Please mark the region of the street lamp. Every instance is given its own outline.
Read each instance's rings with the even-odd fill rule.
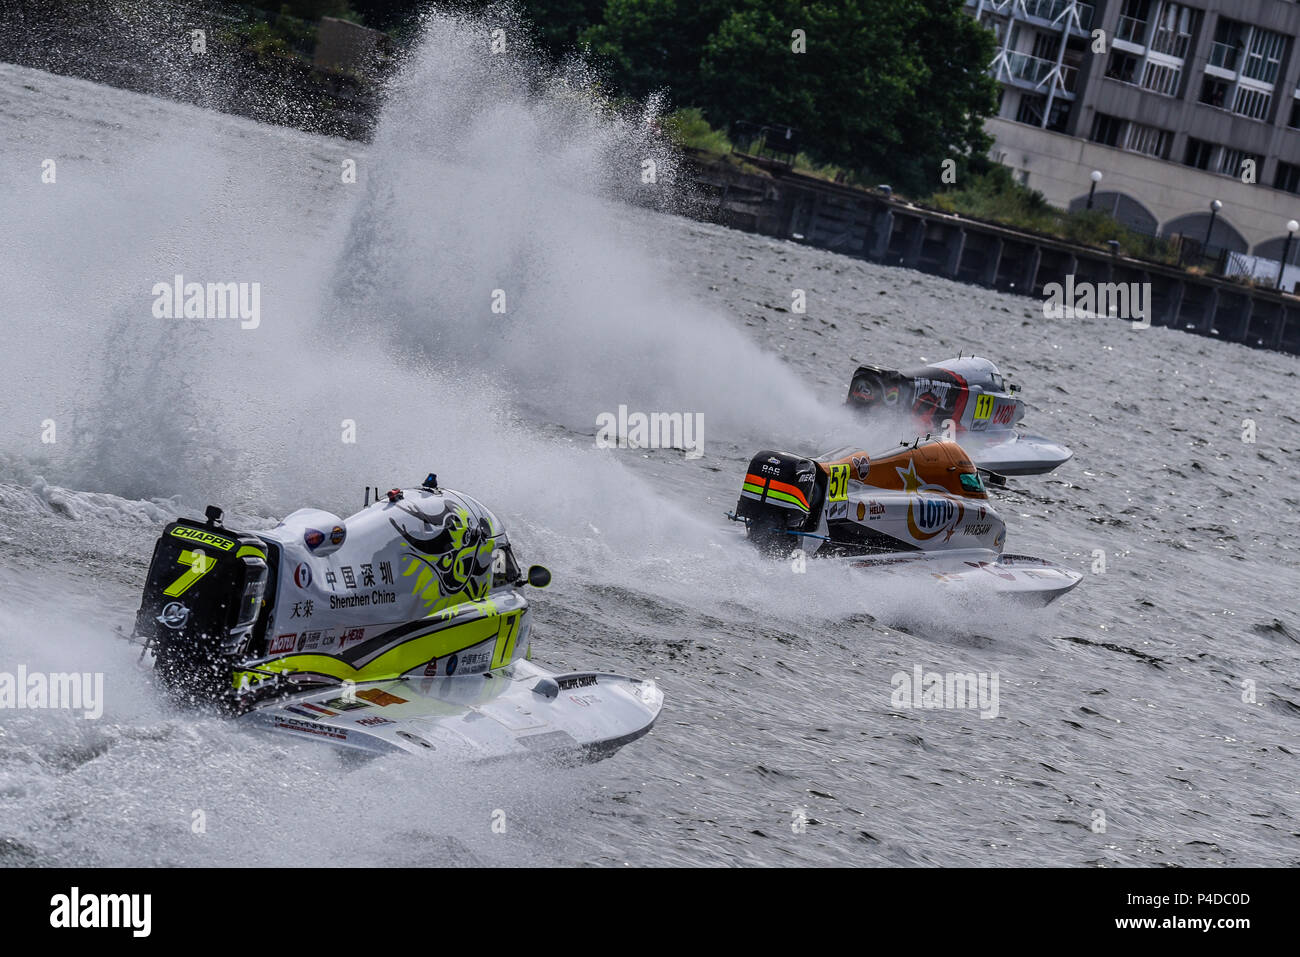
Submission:
[[[1094,198],[1097,185],[1102,179],[1103,175],[1101,171],[1095,170],[1090,173],[1091,185],[1086,209],[1091,210],[1093,207]]]
[[[1221,209],[1223,204],[1217,199],[1210,203],[1211,215],[1205,238],[1203,245],[1207,252],[1211,241],[1212,231],[1217,214]]]
[[[1292,241],[1297,230],[1300,230],[1300,223],[1293,219],[1287,223],[1288,235],[1285,245],[1277,279],[1276,288],[1281,289],[1283,274],[1287,261]]]

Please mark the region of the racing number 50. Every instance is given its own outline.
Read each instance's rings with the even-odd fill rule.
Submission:
[[[830,465],[829,474],[827,500],[830,502],[843,501],[847,499],[847,484],[849,476],[849,466],[846,464]]]

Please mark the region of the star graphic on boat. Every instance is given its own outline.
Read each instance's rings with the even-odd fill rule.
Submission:
[[[903,492],[916,493],[920,491],[922,485],[921,478],[916,472],[914,459],[909,459],[909,464],[907,470],[897,467],[895,469],[903,483]]]

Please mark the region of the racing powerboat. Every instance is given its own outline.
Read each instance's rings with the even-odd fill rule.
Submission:
[[[391,490],[346,520],[320,509],[299,509],[269,531],[243,532],[224,528],[221,509],[208,506],[205,521],[181,520],[167,524],[155,546],[134,628],[163,686],[180,701],[212,707],[259,728],[369,753],[422,752],[474,759],[557,751],[603,756],[648,732],[662,707],[662,693],[653,681],[594,671],[550,673],[530,661],[531,611],[523,586],[545,587],[552,576],[542,565],[522,573],[506,531],[493,513],[468,495],[440,487],[432,474],[420,488]]]
[[[855,370],[845,403],[866,412],[899,411],[910,417],[909,429],[918,434],[935,433],[958,441],[978,467],[998,475],[1034,475],[1052,471],[1072,457],[1071,449],[1044,437],[1020,433],[1016,428],[1025,415],[1025,403],[1018,397],[1019,387],[1006,381],[991,360],[972,356],[947,360],[906,372],[865,365]]]
[[[1005,525],[992,505],[978,469],[958,443],[944,440],[918,442],[879,454],[842,448],[817,458],[770,450],[759,452],[749,464],[733,519],[744,522],[748,539],[769,555],[798,558],[816,555],[845,561],[854,567],[904,575],[920,573],[957,590],[984,590],[1032,604],[1047,604],[1077,586],[1083,575],[1043,559],[1004,553]]]

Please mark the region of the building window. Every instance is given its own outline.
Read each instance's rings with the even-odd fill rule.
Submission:
[[[1214,149],[1213,144],[1197,139],[1189,137],[1183,164],[1203,170],[1209,170],[1211,158]]]
[[[1237,149],[1224,147],[1215,171],[1233,177],[1241,177],[1245,171],[1247,162],[1252,161],[1257,174],[1263,162],[1263,157]]]
[[[1150,0],[1124,0],[1115,39],[1126,41],[1140,46],[1145,45],[1145,40],[1148,24]]]
[[[1300,128],[1300,98],[1293,99],[1289,119],[1287,125],[1293,128]]]
[[[1300,166],[1293,165],[1285,162],[1279,162],[1275,176],[1274,185],[1277,189],[1293,193],[1300,193]]]
[[[1265,120],[1271,105],[1271,94],[1245,87],[1238,87],[1232,112],[1258,120]]]
[[[1156,25],[1151,44],[1152,50],[1182,59],[1186,56],[1197,20],[1197,11],[1180,3],[1174,2],[1164,2],[1156,18]]]
[[[1058,35],[1040,32],[1035,35],[1031,54],[1035,57],[1055,62],[1060,51],[1061,39]]]
[[[1127,126],[1123,142],[1124,148],[1142,154],[1162,159],[1168,159],[1173,137],[1169,131],[1131,122]]]
[[[1200,96],[1200,102],[1221,109],[1226,108],[1228,95],[1231,85],[1229,81],[1206,75],[1204,79]]]
[[[1046,98],[1039,96],[1033,96],[1022,94],[1019,101],[1016,117],[1017,122],[1041,127]]]
[[[1140,62],[1140,58],[1132,54],[1116,49],[1111,52],[1105,76],[1130,84],[1136,83],[1137,71]]]
[[[1098,112],[1095,117],[1091,137],[1093,141],[1109,146],[1119,146],[1125,121],[1119,118]]]
[[[1016,121],[1024,124],[1041,127],[1057,132],[1066,132],[1072,105],[1067,99],[1055,98],[1047,122],[1044,126],[1043,118],[1046,107],[1046,96],[1022,94],[1020,98]]]
[[[1209,56],[1209,65],[1231,72],[1236,71],[1247,27],[1241,22],[1220,16],[1217,21],[1216,28]]]
[[[1281,34],[1260,28],[1253,28],[1242,70],[1244,76],[1267,83],[1275,82],[1287,44],[1287,38]]]
[[[1145,67],[1141,86],[1146,89],[1162,95],[1175,96],[1178,91],[1181,75],[1181,71],[1176,68],[1148,62]]]

